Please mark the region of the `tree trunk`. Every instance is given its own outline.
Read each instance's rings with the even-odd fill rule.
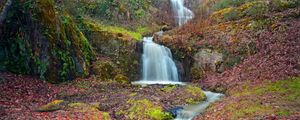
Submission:
[[[1,27],[3,23],[6,18],[8,12],[12,5],[12,0],[7,0],[4,6],[3,7],[2,11],[0,11],[0,25]]]

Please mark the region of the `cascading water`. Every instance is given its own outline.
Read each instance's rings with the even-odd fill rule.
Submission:
[[[134,83],[139,84],[183,84],[179,82],[178,71],[175,63],[172,58],[172,54],[169,48],[166,47],[155,43],[153,41],[153,37],[145,37],[143,40],[143,44],[142,65],[142,80]]]
[[[186,23],[186,22],[194,17],[194,13],[191,10],[184,6],[184,0],[171,0],[172,7],[174,12],[175,16],[174,16],[179,26],[180,26]]]

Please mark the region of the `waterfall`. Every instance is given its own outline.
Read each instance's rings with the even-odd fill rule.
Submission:
[[[143,40],[143,44],[142,65],[142,80],[134,82],[132,83],[135,84],[186,84],[179,81],[178,71],[175,63],[172,58],[172,54],[169,48],[166,47],[155,43],[154,41],[153,43],[153,37],[145,37]],[[189,20],[193,18],[194,16],[193,12],[184,6],[184,0],[171,0],[173,10],[175,14],[175,18],[178,23],[179,27],[180,26],[184,24]]]
[[[145,37],[143,40],[143,44],[142,65],[142,80],[134,83],[139,84],[184,84],[180,82],[179,83],[178,71],[175,63],[172,58],[172,54],[169,48],[166,47],[162,45],[157,44],[153,42],[153,37]]]
[[[171,0],[172,7],[174,12],[175,16],[174,16],[176,21],[179,26],[183,25],[184,24],[188,21],[194,17],[194,13],[189,9],[184,6],[184,0]]]

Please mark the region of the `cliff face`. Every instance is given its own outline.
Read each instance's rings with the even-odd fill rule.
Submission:
[[[93,59],[94,53],[89,42],[83,34],[77,27],[71,17],[66,13],[55,9],[53,0],[38,0],[36,1],[31,0],[27,1],[13,1],[13,4],[1,29],[0,46],[0,53],[1,57],[0,62],[1,66],[1,70],[9,71],[22,74],[33,74],[54,83],[72,79],[75,77],[84,76],[88,75],[91,61]]]

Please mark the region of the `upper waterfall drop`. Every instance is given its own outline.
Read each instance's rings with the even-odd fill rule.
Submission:
[[[184,24],[194,17],[194,13],[191,10],[184,6],[184,0],[171,0],[172,7],[174,12],[175,16],[174,16],[178,25],[180,26]]]

